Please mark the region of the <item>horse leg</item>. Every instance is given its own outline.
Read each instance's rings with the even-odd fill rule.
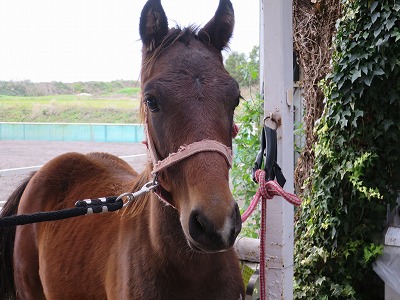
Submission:
[[[34,284],[28,285],[22,282],[31,281],[29,275],[34,274],[32,267],[36,264],[36,270],[38,269],[37,260],[32,254],[34,254],[35,243],[33,240],[33,233],[30,225],[18,228],[14,227],[4,228],[0,228],[0,299],[44,299],[44,295],[40,288],[40,283],[37,282],[38,276],[35,277]],[[29,177],[25,179],[17,189],[9,197],[1,212],[0,217],[5,217],[17,214],[20,201],[30,180],[34,174],[33,172]],[[20,268],[24,263],[26,267],[31,263],[31,267]],[[20,254],[23,259],[18,259]],[[16,277],[13,276],[17,273]]]
[[[33,225],[25,225],[17,228],[16,232],[14,252],[14,277],[17,299],[35,300],[46,299],[43,290],[39,275],[39,261],[35,237],[35,233],[33,229]]]
[[[39,275],[39,260],[38,256],[35,225],[30,225],[18,226],[15,230],[13,257],[13,270],[15,290],[17,299],[39,299],[45,299],[42,286]],[[25,179],[24,183],[14,192],[14,197],[10,197],[10,202],[13,198],[14,206],[14,210],[12,214],[18,213],[21,208],[25,205],[23,198],[26,198],[27,191],[29,192],[28,184],[35,174],[34,172],[29,178]]]

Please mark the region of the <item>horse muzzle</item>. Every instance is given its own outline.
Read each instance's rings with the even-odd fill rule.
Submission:
[[[231,215],[227,217],[222,226],[218,228],[215,223],[200,210],[195,210],[191,212],[188,225],[189,233],[187,236],[190,247],[197,251],[209,253],[222,252],[227,250],[232,247],[237,237],[241,230],[242,224],[238,206],[235,202]]]

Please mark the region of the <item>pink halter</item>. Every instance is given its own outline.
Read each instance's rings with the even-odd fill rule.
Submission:
[[[192,143],[188,145],[184,145],[179,148],[177,152],[171,154],[166,158],[160,161],[160,160],[154,164],[152,174],[156,174],[160,171],[167,168],[180,161],[198,153],[203,152],[217,152],[224,156],[227,162],[230,167],[232,166],[232,150],[228,147],[221,143],[214,140],[203,140],[201,141]]]
[[[232,149],[221,143],[217,141],[213,140],[204,140],[197,142],[192,143],[188,145],[184,145],[179,148],[177,152],[169,154],[167,158],[160,160],[157,155],[153,141],[150,136],[147,126],[147,117],[146,119],[145,126],[146,140],[145,144],[147,145],[149,158],[152,162],[153,166],[152,174],[155,176],[155,180],[157,180],[157,174],[161,171],[173,165],[178,162],[198,153],[203,152],[217,152],[223,156],[230,167],[232,166]],[[165,203],[168,205],[172,205],[167,200],[162,197],[160,192],[156,188],[155,192],[158,197]],[[234,138],[238,131],[238,126],[234,124],[233,133]]]
[[[179,148],[177,152],[169,154],[169,156],[162,160],[159,159],[155,149],[153,141],[150,136],[148,131],[147,124],[145,124],[146,141],[145,143],[148,149],[148,155],[153,164],[152,174],[155,175],[159,172],[167,168],[180,161],[198,153],[203,152],[217,152],[224,156],[230,168],[232,165],[232,149],[219,142],[214,140],[210,140],[206,139],[201,141],[192,143],[188,145],[184,145]],[[236,124],[234,126],[234,132],[237,132],[238,128]]]

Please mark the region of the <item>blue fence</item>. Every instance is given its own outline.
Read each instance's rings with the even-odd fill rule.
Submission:
[[[59,141],[80,141],[103,142],[140,142],[145,139],[144,130],[144,126],[137,124],[101,124],[91,123],[85,124],[81,123],[77,124],[69,123],[18,123],[0,122],[0,140],[36,140]]]

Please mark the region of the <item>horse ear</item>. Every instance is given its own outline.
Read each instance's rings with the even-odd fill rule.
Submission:
[[[148,0],[143,9],[141,13],[139,29],[141,39],[144,45],[148,51],[152,51],[159,46],[168,32],[168,23],[166,15],[163,8],[161,4],[161,0]]]
[[[227,45],[232,35],[234,26],[234,12],[232,4],[230,0],[220,0],[219,5],[215,14],[213,18],[200,30],[198,34],[199,38],[208,43],[208,42],[212,44],[220,51]]]

